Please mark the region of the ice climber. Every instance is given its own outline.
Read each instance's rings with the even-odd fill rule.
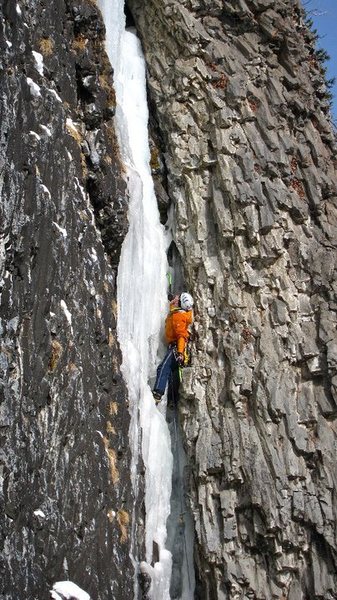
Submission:
[[[171,298],[170,305],[170,310],[165,322],[165,334],[166,340],[169,345],[165,357],[159,365],[157,369],[156,381],[154,386],[153,393],[156,403],[160,402],[161,398],[164,393],[171,373],[174,369],[184,365],[184,353],[189,336],[189,327],[193,321],[193,313],[192,309],[194,304],[192,296],[188,292],[184,292]]]

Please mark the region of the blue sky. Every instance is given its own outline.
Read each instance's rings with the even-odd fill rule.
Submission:
[[[317,48],[324,48],[330,56],[330,60],[326,64],[328,69],[327,74],[328,78],[336,77],[336,81],[331,91],[334,97],[332,112],[334,121],[337,122],[337,0],[303,0],[303,5],[309,16],[314,22],[314,28],[320,36],[317,42]]]

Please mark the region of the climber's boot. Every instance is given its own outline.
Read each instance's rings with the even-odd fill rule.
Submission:
[[[159,392],[155,391],[153,391],[153,396],[155,400],[156,405],[160,403],[162,396]]]

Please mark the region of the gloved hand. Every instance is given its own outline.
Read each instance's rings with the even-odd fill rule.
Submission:
[[[178,353],[176,357],[176,360],[179,366],[184,366],[184,357],[183,353]]]

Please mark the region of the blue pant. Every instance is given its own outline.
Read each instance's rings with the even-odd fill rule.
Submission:
[[[178,366],[175,356],[175,348],[172,344],[168,349],[166,354],[164,358],[157,368],[157,374],[156,381],[154,387],[154,391],[162,395],[164,394],[171,372]]]

